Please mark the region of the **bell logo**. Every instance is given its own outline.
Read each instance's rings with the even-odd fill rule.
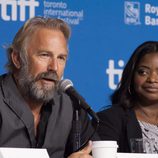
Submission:
[[[16,20],[25,21],[26,19],[26,10],[30,12],[28,14],[29,18],[31,18],[35,16],[35,8],[39,6],[39,2],[35,0],[0,0],[0,13],[1,19],[3,19],[5,21],[18,21]],[[19,14],[19,18],[18,20],[18,16]]]

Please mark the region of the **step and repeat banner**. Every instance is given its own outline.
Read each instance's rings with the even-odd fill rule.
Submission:
[[[107,106],[110,105],[110,96],[115,89],[121,77],[122,71],[126,63],[134,49],[143,42],[149,40],[158,40],[158,0],[89,0],[0,0],[0,74],[7,72],[4,67],[7,60],[6,55],[6,48],[11,42],[16,32],[27,19],[36,16],[54,17],[62,19],[70,25],[72,29],[72,34],[69,45],[69,57],[66,69],[64,74],[64,78],[68,78],[72,80],[74,86],[94,110],[98,111]]]

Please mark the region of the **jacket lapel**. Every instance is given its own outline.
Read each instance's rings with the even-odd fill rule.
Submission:
[[[133,138],[142,138],[142,135],[141,128],[136,118],[135,112],[133,110],[129,110],[127,113],[127,134],[128,144],[130,148],[130,139]]]
[[[30,110],[25,101],[19,92],[19,90],[18,90],[14,80],[12,76],[11,75],[7,75],[3,81],[2,79],[2,88],[4,96],[4,101],[23,123],[25,126],[27,130],[27,131],[30,141],[32,147],[35,147],[36,143],[36,141],[34,131],[34,121],[33,116]]]

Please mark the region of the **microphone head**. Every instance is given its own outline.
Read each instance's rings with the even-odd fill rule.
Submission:
[[[59,83],[59,92],[65,92],[69,87],[73,87],[73,85],[72,81],[68,79],[63,79],[65,80],[61,80]]]

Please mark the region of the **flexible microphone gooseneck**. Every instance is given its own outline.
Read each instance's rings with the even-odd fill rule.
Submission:
[[[88,141],[92,138],[96,131],[98,126],[99,126],[99,117],[97,115],[86,102],[84,98],[77,92],[73,86],[73,85],[72,81],[68,79],[63,79],[65,80],[61,80],[59,84],[59,90],[60,92],[64,92],[72,98],[76,99],[77,100],[78,100],[80,108],[83,108],[94,120],[95,122],[96,120],[96,127],[94,131],[87,141],[84,143],[79,147],[77,146],[76,152],[77,151],[79,151],[80,150],[87,145]]]
[[[81,108],[82,108],[87,112],[88,112],[89,115],[94,119],[95,119],[96,122],[99,123],[99,119],[97,115],[96,114],[86,102],[84,98],[77,92],[73,86],[73,84],[71,80],[67,79],[60,81],[59,86],[59,91],[65,92],[67,94],[71,97],[72,97],[78,100],[80,103]]]

